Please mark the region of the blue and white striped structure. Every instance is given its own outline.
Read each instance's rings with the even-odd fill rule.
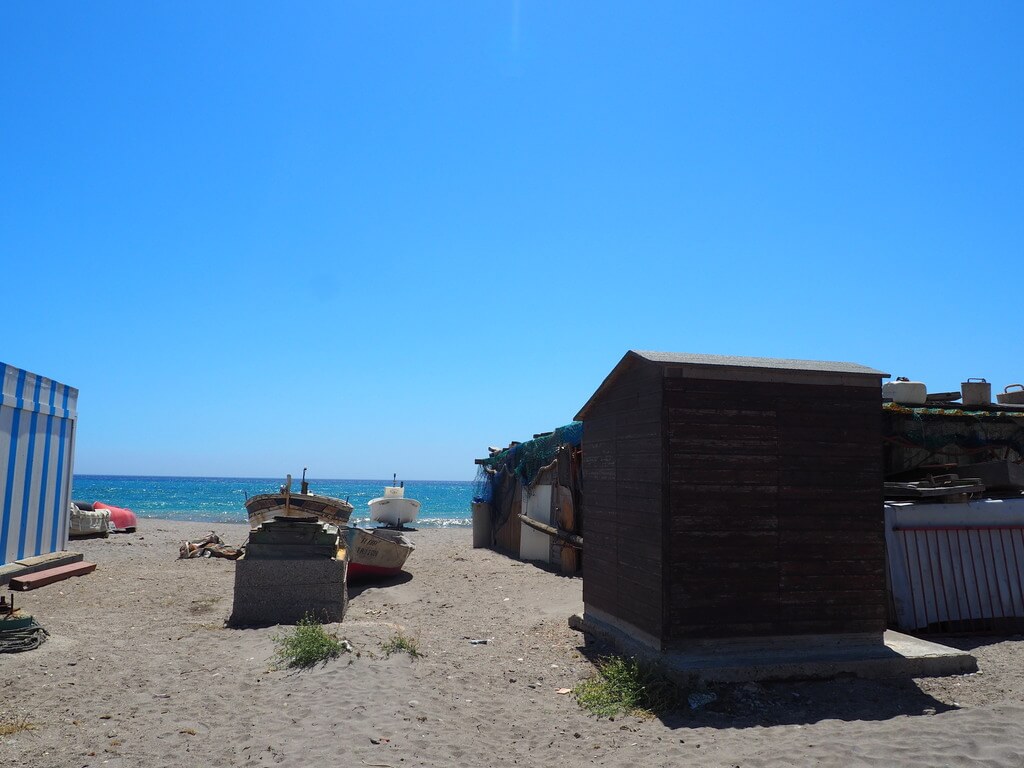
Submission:
[[[59,551],[65,548],[67,543],[78,389],[0,362],[0,490],[0,566],[29,557]]]

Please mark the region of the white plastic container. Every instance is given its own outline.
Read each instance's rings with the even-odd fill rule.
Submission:
[[[897,380],[885,383],[882,387],[882,397],[891,399],[897,403],[907,405],[925,405],[927,394],[927,389],[925,383],[906,380]]]
[[[972,378],[961,384],[961,401],[963,405],[987,405],[991,403],[991,384],[987,382],[984,378]]]
[[[1001,404],[1016,405],[1024,404],[1024,384],[1010,384],[1004,388],[1004,392],[997,395],[998,402]]]

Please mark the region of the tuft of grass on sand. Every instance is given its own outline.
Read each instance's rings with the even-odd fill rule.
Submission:
[[[572,692],[581,707],[598,716],[611,717],[620,714],[628,714],[640,717],[650,717],[660,712],[677,708],[681,697],[677,686],[654,665],[629,658],[614,656],[599,661],[596,675],[576,685]]]
[[[351,646],[348,641],[338,637],[335,633],[326,631],[314,617],[307,615],[290,631],[273,639],[278,648],[275,654],[276,663],[279,667],[308,668],[337,657],[342,653],[351,651]]]
[[[417,640],[400,632],[381,644],[381,648],[387,657],[397,653],[406,653],[413,659],[419,658],[425,655],[419,649]]]
[[[17,733],[31,731],[36,729],[36,725],[28,720],[27,715],[20,718],[9,719],[0,720],[0,737],[13,735]]]

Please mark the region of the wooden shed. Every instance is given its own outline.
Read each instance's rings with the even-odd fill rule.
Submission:
[[[869,633],[881,636],[886,627],[881,411],[881,371],[850,363],[628,351],[575,418],[583,422],[584,603],[587,620],[605,623],[654,648],[670,649],[692,639]]]

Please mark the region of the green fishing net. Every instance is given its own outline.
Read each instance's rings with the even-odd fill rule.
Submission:
[[[522,485],[529,486],[540,470],[554,460],[560,447],[567,444],[577,448],[582,444],[583,422],[572,422],[547,434],[509,447],[484,460],[478,470],[474,491],[474,500],[491,503],[496,489],[496,478],[510,474],[516,477]]]

